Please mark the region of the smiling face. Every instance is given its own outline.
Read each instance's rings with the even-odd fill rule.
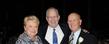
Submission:
[[[38,32],[39,21],[37,17],[35,16],[27,16],[29,17],[25,17],[24,22],[24,27],[25,31],[29,37],[34,38]]]
[[[38,24],[36,22],[32,21],[27,21],[25,26],[24,27],[25,30],[30,37],[34,37],[38,32]]]
[[[71,13],[68,17],[68,22],[69,28],[70,28],[72,32],[76,32],[80,27],[82,20],[80,18],[79,14],[75,13]]]
[[[51,8],[47,10],[47,12],[46,19],[49,25],[50,26],[54,28],[57,26],[59,21],[60,17],[57,10],[55,8]]]

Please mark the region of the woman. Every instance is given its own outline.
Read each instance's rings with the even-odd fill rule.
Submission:
[[[29,16],[28,16],[24,18],[24,33],[21,34],[16,42],[16,44],[42,44],[42,42],[39,36],[37,35],[38,31],[39,21],[37,17],[33,15]]]

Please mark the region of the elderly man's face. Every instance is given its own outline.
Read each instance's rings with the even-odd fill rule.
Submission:
[[[38,30],[38,24],[34,21],[30,21],[32,20],[28,21],[25,23],[25,24],[24,28],[27,34],[31,37],[33,37],[37,34]]]
[[[60,17],[57,12],[58,11],[53,10],[49,10],[51,11],[48,11],[46,18],[47,21],[49,25],[50,26],[54,28],[57,26],[59,21]]]
[[[71,30],[71,31],[75,32],[79,29],[81,24],[81,20],[79,15],[75,13],[71,13],[68,17],[68,23],[69,27]]]

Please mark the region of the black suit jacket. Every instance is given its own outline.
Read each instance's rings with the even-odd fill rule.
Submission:
[[[83,42],[80,43],[83,44],[98,44],[97,41],[96,37],[88,32],[87,32],[83,30],[81,30],[80,34],[77,41],[77,44],[79,43],[79,38],[82,37],[83,38]]]
[[[59,24],[64,34],[64,36],[61,42],[61,44],[68,44],[69,35],[70,35],[68,26],[66,25],[68,24]],[[46,24],[42,25],[41,25],[39,29],[39,37],[40,35],[42,42],[43,40],[43,44],[49,44],[48,41],[45,40],[45,36],[47,31],[48,25]]]

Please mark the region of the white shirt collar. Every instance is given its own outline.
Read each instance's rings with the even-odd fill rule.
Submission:
[[[81,28],[80,28],[73,34],[75,35],[79,35],[81,31]]]
[[[58,37],[58,44],[60,44],[64,36],[64,34],[62,30],[58,24],[55,28],[55,31]],[[52,44],[52,37],[54,27],[53,29],[52,27],[48,26],[45,38],[49,43],[50,44]]]
[[[80,28],[74,33],[74,37],[73,44],[76,44],[77,42],[77,40],[80,34],[81,30],[81,28]]]

